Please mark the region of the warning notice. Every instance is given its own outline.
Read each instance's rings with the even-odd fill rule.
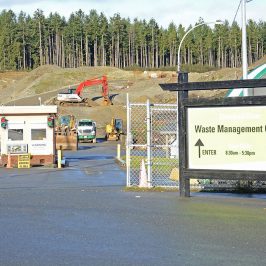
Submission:
[[[24,154],[22,155],[18,155],[18,168],[30,168],[30,154]]]

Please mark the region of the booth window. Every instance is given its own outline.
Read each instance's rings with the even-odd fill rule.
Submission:
[[[31,129],[31,140],[42,140],[46,139],[46,129]]]
[[[23,139],[23,129],[8,129],[8,139],[12,141],[22,141]]]

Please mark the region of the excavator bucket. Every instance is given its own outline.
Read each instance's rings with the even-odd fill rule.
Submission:
[[[110,98],[108,97],[104,97],[103,101],[103,105],[106,106],[113,105],[113,104]]]
[[[66,134],[68,135],[64,135],[64,133],[60,132],[56,132],[56,149],[69,150],[74,150],[74,151],[78,150],[78,142],[77,133],[72,131]]]

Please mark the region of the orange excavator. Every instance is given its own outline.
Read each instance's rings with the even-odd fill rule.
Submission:
[[[102,76],[101,78],[96,78],[84,81],[85,82],[80,83],[76,89],[70,88],[69,88],[67,92],[60,92],[57,96],[57,103],[58,101],[60,105],[65,105],[74,103],[78,103],[79,105],[92,106],[94,105],[92,103],[93,101],[87,98],[83,98],[81,95],[82,92],[85,87],[88,87],[101,84],[102,85],[102,89],[103,105],[111,105],[112,103],[109,97],[109,91],[108,87],[107,78],[106,76]]]

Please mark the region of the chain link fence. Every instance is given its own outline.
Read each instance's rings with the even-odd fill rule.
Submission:
[[[139,186],[140,180],[140,175],[142,163],[144,160],[148,187],[177,187],[178,185],[177,176],[178,170],[178,153],[177,130],[177,104],[151,104],[148,100],[146,104],[127,103],[128,125],[127,133],[129,131],[127,142],[127,153],[128,157],[127,162],[127,186]]]
[[[177,125],[178,125],[177,104],[151,104],[149,100],[145,103],[131,103],[127,99],[127,145],[127,186],[139,186],[141,177],[142,167],[143,160],[147,177],[147,187],[168,187],[179,188],[178,155],[178,138],[177,134],[178,130]],[[202,180],[190,179],[190,185],[192,189],[211,191],[241,190],[246,189],[256,191],[262,189],[266,189],[266,182],[262,181],[211,180],[207,179]]]

